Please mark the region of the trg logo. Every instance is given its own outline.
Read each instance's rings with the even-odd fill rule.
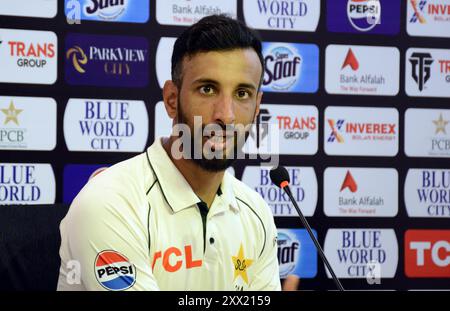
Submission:
[[[411,74],[413,78],[417,84],[420,91],[423,90],[426,83],[431,77],[431,66],[434,61],[430,53],[426,53],[414,52],[409,59],[412,66],[412,70]]]

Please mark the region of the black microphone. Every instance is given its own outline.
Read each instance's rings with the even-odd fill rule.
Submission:
[[[341,291],[345,291],[339,280],[335,274],[324,253],[319,243],[313,233],[307,221],[296,202],[289,187],[290,178],[288,172],[284,166],[278,166],[270,171],[270,177],[273,183],[277,186],[281,188],[286,192],[295,208],[298,214],[303,225],[306,229],[315,245],[316,248],[320,256],[325,264],[333,279],[337,287]]]

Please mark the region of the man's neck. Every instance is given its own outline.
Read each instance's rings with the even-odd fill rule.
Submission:
[[[208,209],[211,206],[224,175],[224,171],[214,172],[207,171],[189,159],[180,158],[179,160],[172,157],[171,150],[174,138],[171,137],[162,139],[162,145],[171,160],[189,184],[198,197],[208,205]]]

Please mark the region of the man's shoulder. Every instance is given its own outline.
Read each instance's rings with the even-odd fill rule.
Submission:
[[[232,179],[233,190],[236,198],[239,204],[243,204],[247,207],[251,209],[260,216],[265,218],[265,220],[273,218],[273,216],[269,206],[259,193],[237,178],[233,175],[229,174],[231,181]]]
[[[151,184],[154,177],[148,167],[146,154],[143,153],[128,159],[117,163],[105,169],[90,179],[80,191],[74,200],[73,204],[80,205],[88,205],[95,204],[95,206],[100,206],[106,204],[114,205],[116,202],[119,206],[123,201],[134,202],[146,196],[146,189]]]

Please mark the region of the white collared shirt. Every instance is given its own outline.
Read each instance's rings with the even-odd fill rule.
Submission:
[[[144,153],[110,167],[89,181],[76,197],[60,226],[61,236],[60,258],[61,262],[58,290],[281,290],[277,257],[277,232],[270,208],[258,194],[226,171],[220,187],[209,210],[193,191],[189,184],[175,166],[162,146],[158,138]]]

